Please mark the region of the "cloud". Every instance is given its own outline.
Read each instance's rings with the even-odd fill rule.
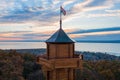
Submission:
[[[56,32],[56,30],[47,30],[45,31],[43,30],[38,32],[34,31],[12,31],[0,32],[0,41],[3,40],[9,40],[7,39],[13,40],[17,40],[15,39],[19,40],[17,39],[24,40],[45,40],[49,38],[52,34]],[[72,31],[72,32],[76,30],[74,29],[65,29],[66,34],[67,33]]]
[[[8,14],[4,15],[2,14],[4,13],[1,13],[0,23],[1,22],[22,22],[26,20],[34,19],[42,21],[46,21],[50,20],[48,21],[53,21],[54,23],[54,19],[51,19],[54,17],[59,15],[59,13],[57,13],[59,9],[60,4],[62,4],[66,5],[71,3],[75,1],[63,1],[65,2],[59,1],[59,4],[54,6],[52,6],[53,2],[56,2],[56,0],[54,1],[49,2],[51,1],[36,1],[34,0],[30,1],[26,0],[20,1],[12,1],[12,0],[8,3],[6,0],[1,2],[1,7],[2,11],[1,12],[5,12]],[[58,10],[55,12],[55,11],[57,7]],[[36,4],[39,3],[40,3],[40,5]],[[9,8],[7,7],[10,6]],[[31,2],[33,3],[30,3]],[[60,3],[61,2],[63,3]],[[47,19],[46,18],[47,16]]]
[[[94,29],[82,30],[78,30],[72,31],[68,33],[72,38],[82,37],[86,36],[97,35],[95,36],[99,35],[103,35],[114,34],[120,34],[120,27],[110,27],[112,28],[108,28]]]
[[[83,5],[82,8],[82,12],[92,11],[99,10],[103,10],[110,9],[114,7],[115,7],[115,5],[117,1],[118,0],[92,0],[88,2],[88,4]],[[119,4],[120,2],[120,1],[118,2]],[[80,3],[79,5],[81,5]],[[87,0],[86,1],[87,3]],[[79,9],[79,8],[78,7],[78,9]],[[81,11],[81,8],[80,9]]]
[[[103,14],[89,14],[86,16],[90,18],[93,17],[109,17],[107,16],[111,17],[116,16],[120,16],[120,13],[105,13]]]
[[[0,36],[3,34],[8,33],[6,34],[13,33],[11,34],[16,33],[14,34],[19,33],[30,33],[32,31],[5,31],[7,32],[3,31],[5,32],[0,32],[1,35]]]
[[[116,10],[105,10],[106,12],[111,13],[120,13],[120,9]]]
[[[79,2],[73,5],[74,6],[70,9],[68,14],[70,15],[66,18],[65,17],[66,20],[64,21],[69,21],[74,19],[77,18],[85,18],[100,17],[113,17],[118,16],[119,18],[120,14],[118,9],[116,12],[112,13],[111,14],[109,10],[111,10],[111,9],[116,7],[117,6],[115,5],[120,3],[120,0],[84,0],[83,2]]]
[[[50,26],[55,25],[59,19],[59,9],[60,5],[63,5],[68,13],[68,16],[67,16],[62,19],[69,19],[70,16],[76,14],[83,12],[98,10],[112,8],[110,7],[114,6],[115,1],[119,2],[119,0],[114,0],[116,1],[111,0],[84,0],[83,2],[78,0],[66,0],[68,1],[60,0],[52,0],[54,1],[50,0],[49,1],[41,0],[24,0],[16,1],[10,0],[8,4],[7,0],[3,0],[2,2],[1,0],[0,7],[0,23],[8,22],[13,23],[20,23],[31,22],[31,21],[35,22],[36,25],[39,21],[40,22],[39,26],[48,26],[46,25]]]
[[[27,30],[37,32],[39,32],[39,30],[43,30],[43,28],[37,28],[40,27],[45,27],[47,30],[51,28],[55,30],[57,27],[54,26],[59,26],[59,9],[60,5],[63,5],[64,9],[67,11],[67,15],[63,17],[63,20],[68,21],[72,20],[74,18],[80,18],[82,15],[83,19],[85,17],[89,18],[94,17],[116,16],[120,16],[119,11],[120,10],[115,10],[117,11],[110,9],[120,2],[119,0],[9,0],[9,3],[8,0],[2,0],[0,3],[0,30],[1,31],[5,29],[1,28],[1,27],[6,27],[6,31],[10,29],[7,29],[7,26],[10,26],[18,28],[18,29],[17,29],[13,29],[18,31],[19,28],[20,32],[21,31],[24,29],[26,29],[25,26],[27,27]],[[103,13],[89,13],[97,10],[102,10],[105,12]],[[25,33],[29,35],[31,33]],[[82,13],[83,15],[80,14]],[[29,30],[28,28],[29,26]],[[30,29],[31,28],[33,29]]]
[[[81,12],[84,12],[97,10],[108,9],[114,6],[114,1],[112,0],[85,0],[85,1],[74,5],[72,11],[75,12],[79,12],[77,13]]]
[[[65,2],[64,1],[63,6],[71,5],[70,4],[75,2],[75,0],[69,0]]]
[[[24,40],[22,38],[18,38],[6,37],[2,37],[1,36],[0,41],[5,41],[16,40]]]
[[[88,37],[89,40],[89,37],[87,36],[95,36],[99,37],[100,36],[109,35],[120,34],[120,31],[107,31],[105,32],[97,32],[89,33],[77,34],[70,34],[70,37],[73,38],[81,38],[81,39],[85,37]],[[113,39],[117,37],[116,36],[112,36]]]
[[[113,10],[115,9],[111,10],[113,9],[109,9],[105,10],[105,13],[103,13],[97,14],[99,13],[93,14],[87,14],[86,16],[90,18],[93,17],[109,17],[107,16],[111,17],[118,16],[119,18],[120,14],[120,10],[119,9],[117,10]]]

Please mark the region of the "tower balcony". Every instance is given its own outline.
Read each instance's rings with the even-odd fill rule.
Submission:
[[[78,69],[76,68],[81,69],[82,69],[82,59],[78,58],[68,58],[54,59],[49,59],[49,60],[44,58],[38,57],[37,62],[39,64],[41,64],[44,71],[51,71],[56,69],[65,68],[63,69],[67,68]]]

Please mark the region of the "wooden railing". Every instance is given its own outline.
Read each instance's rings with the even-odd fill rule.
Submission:
[[[48,60],[44,58],[40,58],[39,56],[37,63],[42,65],[43,70],[48,71],[49,71],[60,68],[73,68],[77,69],[75,68],[81,69],[82,67],[82,60],[79,58],[68,58],[56,59],[52,59]]]

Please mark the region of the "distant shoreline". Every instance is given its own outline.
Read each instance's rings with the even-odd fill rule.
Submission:
[[[74,42],[78,43],[82,42],[83,43],[120,43],[120,40],[108,41],[92,41],[86,40],[88,41],[81,40],[79,40]],[[44,42],[46,41],[41,41],[35,40],[37,41],[0,41],[1,42]]]
[[[120,43],[120,41],[76,41],[76,42],[89,43]]]

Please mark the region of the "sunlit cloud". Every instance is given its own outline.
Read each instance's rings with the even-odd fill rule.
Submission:
[[[110,13],[107,13],[103,14],[89,14],[86,16],[90,18],[91,17],[106,17],[111,16],[109,17],[114,16],[120,16],[120,13],[112,13],[108,14]]]
[[[65,2],[64,1],[63,6],[66,6],[74,2],[76,0],[69,0]]]
[[[14,36],[14,33],[3,33],[5,34],[1,34],[0,37],[4,37],[5,36],[10,37]]]
[[[105,10],[106,12],[111,13],[120,13],[120,10]]]
[[[18,38],[6,37],[2,37],[1,36],[0,41],[6,41],[17,40],[24,40],[22,38]]]

